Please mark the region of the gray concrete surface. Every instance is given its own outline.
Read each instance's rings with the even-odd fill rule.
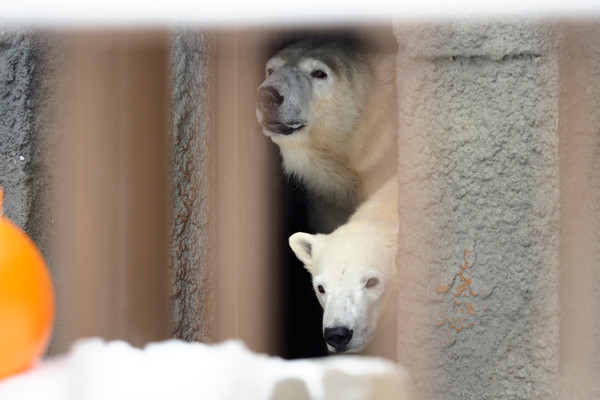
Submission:
[[[399,64],[401,224],[399,267],[401,277],[406,275],[400,295],[399,360],[420,379],[419,386],[426,399],[551,399],[558,394],[558,210],[559,200],[558,159],[558,89],[559,73],[553,32],[547,26],[523,22],[455,21],[414,26],[398,23],[396,31],[400,46]],[[413,207],[406,207],[420,195],[422,200]]]
[[[173,335],[178,338],[208,342],[214,340],[215,325],[214,272],[212,268],[215,261],[211,259],[210,236],[214,229],[211,223],[211,214],[214,210],[213,205],[214,187],[211,177],[211,160],[214,164],[210,136],[213,123],[211,117],[214,85],[211,67],[213,61],[214,43],[210,35],[190,28],[180,28],[174,32],[171,43],[172,75],[172,125],[171,130],[172,142],[172,267],[171,290],[173,302]]]
[[[32,181],[31,177],[34,127],[34,111],[35,101],[33,84],[36,64],[36,43],[31,32],[0,27],[0,185],[4,190],[4,215],[9,218],[19,226],[24,229],[31,213],[32,197]]]

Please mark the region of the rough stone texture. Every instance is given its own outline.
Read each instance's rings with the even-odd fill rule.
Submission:
[[[60,174],[56,165],[56,149],[60,147],[60,131],[51,122],[59,104],[56,100],[55,89],[58,81],[56,71],[64,65],[65,56],[64,50],[55,37],[48,32],[13,26],[8,26],[0,29],[0,184],[5,190],[4,214],[26,231],[43,254],[55,288],[59,287],[62,280],[62,261],[57,244],[61,244],[65,251],[70,251],[67,241],[57,241],[55,221],[60,215],[51,211],[53,202],[49,199],[62,190],[55,183],[62,181],[56,177]],[[49,352],[54,352],[54,339],[61,335],[61,324],[56,322]],[[62,307],[58,291],[56,298],[58,310]],[[56,321],[61,318],[63,314],[57,314]]]
[[[48,267],[55,290],[55,306],[58,311],[68,308],[68,299],[65,295],[64,283],[69,281],[69,269],[64,267],[65,263],[74,252],[73,241],[66,239],[63,228],[65,224],[72,216],[72,210],[59,206],[72,191],[72,183],[65,179],[65,171],[60,166],[61,151],[67,147],[63,129],[57,123],[57,116],[66,105],[66,96],[59,94],[59,87],[65,87],[68,74],[60,74],[68,61],[68,53],[61,40],[55,35],[45,31],[32,31],[36,52],[32,77],[33,85],[32,95],[34,107],[32,130],[29,135],[31,149],[28,173],[29,190],[31,209],[26,222],[26,231],[41,251]],[[65,335],[67,328],[64,322],[70,320],[68,313],[57,311],[48,353],[53,354],[65,351],[70,344]]]
[[[552,31],[542,25],[520,21],[506,23],[490,21],[453,22],[412,26],[399,23],[395,28],[400,47],[399,64],[400,140],[399,177],[401,186],[399,267],[401,278],[399,326],[399,362],[411,369],[423,397],[441,399],[475,398],[480,399],[547,399],[556,397],[558,386],[558,206],[559,202],[558,159],[558,67]]]
[[[214,277],[214,257],[211,247],[210,235],[214,229],[211,223],[214,191],[211,176],[212,150],[211,137],[211,119],[213,82],[211,72],[213,57],[213,38],[208,34],[192,29],[176,29],[172,39],[172,202],[173,206],[172,225],[172,263],[173,335],[178,338],[208,342],[214,340],[215,318]]]
[[[30,172],[31,164],[34,105],[33,88],[33,76],[35,67],[36,51],[36,44],[30,31],[0,28],[0,185],[4,190],[3,214],[24,229],[30,214],[32,201],[31,190],[31,177]]]

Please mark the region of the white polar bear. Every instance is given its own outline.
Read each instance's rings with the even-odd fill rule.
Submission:
[[[264,134],[280,147],[285,173],[301,181],[308,188],[311,225],[321,232],[330,232],[346,221],[356,208],[397,171],[397,114],[395,84],[395,55],[384,55],[357,41],[347,38],[314,38],[294,42],[277,52],[266,64],[266,78],[258,89],[256,113]]]
[[[323,335],[330,352],[360,352],[373,338],[372,346],[378,347],[367,354],[384,356],[392,359],[396,356],[394,351],[396,338],[396,315],[394,303],[396,288],[396,270],[395,257],[397,249],[398,219],[397,209],[398,193],[397,178],[393,177],[358,209],[352,216],[348,222],[329,234],[319,234],[313,235],[300,232],[293,234],[289,239],[290,247],[312,275],[314,289],[320,303],[324,309],[323,322]],[[374,339],[376,332],[378,337]]]

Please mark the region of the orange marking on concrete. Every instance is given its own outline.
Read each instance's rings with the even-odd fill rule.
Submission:
[[[447,324],[450,330],[448,334],[450,341],[445,341],[448,347],[453,341],[452,337],[454,333],[458,334],[463,330],[475,326],[473,317],[477,315],[474,304],[470,301],[453,299],[453,307],[456,318],[452,318],[440,316],[441,321],[436,325],[440,327]],[[452,292],[452,298],[463,297],[476,297],[479,295],[473,289],[472,268],[474,264],[468,259],[473,253],[469,250],[465,249],[463,252],[464,262],[459,266],[459,270],[456,274],[458,283]],[[436,294],[443,294],[449,292],[453,284],[444,285],[439,282],[436,289]],[[444,309],[448,312],[447,306],[443,306]]]
[[[466,304],[465,302],[465,309],[469,315],[473,315],[474,313],[474,306],[471,302],[467,302]]]
[[[440,283],[439,282],[436,289],[436,293],[441,294],[441,293],[445,293],[449,291],[450,287],[449,285],[443,285]]]

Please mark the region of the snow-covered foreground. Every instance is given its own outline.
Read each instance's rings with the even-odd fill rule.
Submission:
[[[408,398],[408,374],[403,368],[385,360],[355,356],[335,356],[319,359],[289,361],[251,352],[240,341],[230,341],[215,345],[209,345],[172,340],[151,344],[142,349],[135,348],[122,341],[106,342],[100,339],[86,339],[75,344],[68,355],[46,360],[29,372],[0,381],[0,400],[106,400],[211,399],[294,400],[341,399],[348,400],[371,399],[384,400],[389,399],[400,400]]]

